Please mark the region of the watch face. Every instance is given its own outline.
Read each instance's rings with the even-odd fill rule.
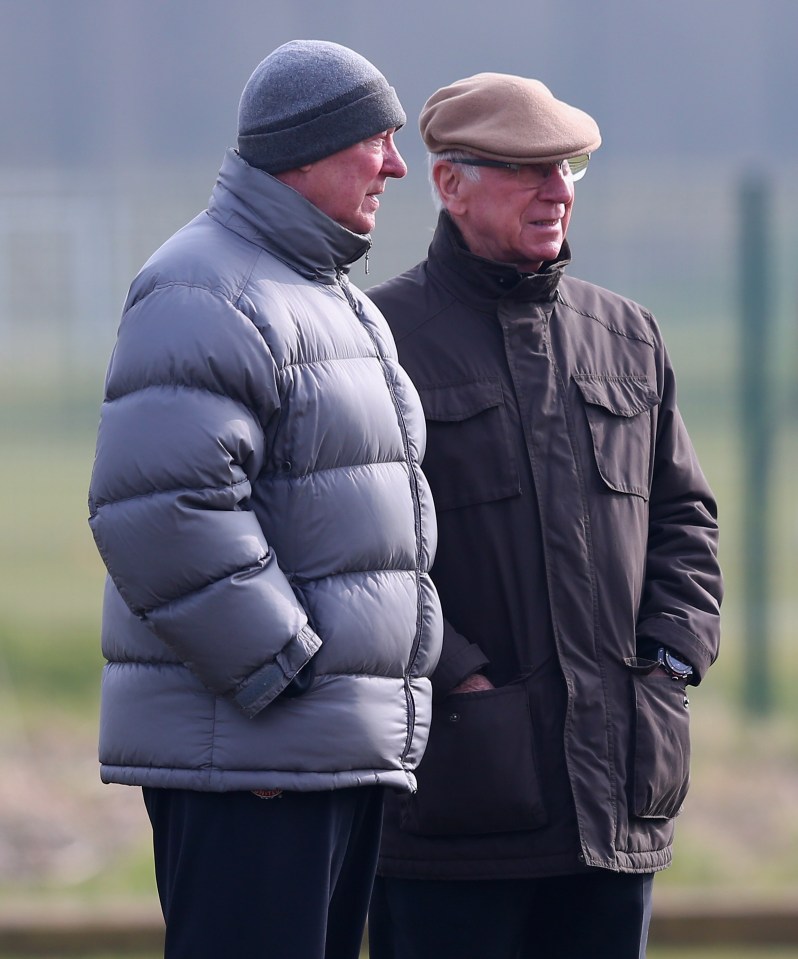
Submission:
[[[680,660],[668,651],[664,653],[664,664],[667,670],[673,675],[679,678],[686,678],[692,675],[693,671],[692,667],[688,664]]]

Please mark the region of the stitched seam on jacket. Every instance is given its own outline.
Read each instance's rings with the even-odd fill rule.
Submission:
[[[331,363],[348,362],[354,360],[373,360],[382,363],[384,359],[379,353],[358,353],[357,354],[337,355],[291,361],[276,367],[280,371],[327,363]],[[393,359],[391,356],[386,359]]]
[[[610,332],[628,339],[634,340],[648,346],[653,350],[654,346],[653,340],[636,333],[619,329],[594,314],[578,308],[562,296],[561,301],[562,305],[578,315],[596,322]],[[643,314],[650,323],[652,319],[650,314],[645,313]]]
[[[208,386],[171,379],[162,381],[157,380],[138,385],[129,390],[122,392],[116,392],[111,396],[106,397],[103,402],[103,406],[108,406],[124,398],[152,389],[177,389],[203,393],[229,400],[234,404],[244,409],[260,424],[256,412],[242,400],[223,391],[213,389]]]
[[[205,486],[195,487],[189,486],[171,487],[163,489],[150,490],[115,499],[104,499],[100,501],[95,500],[95,508],[91,515],[96,516],[100,510],[106,507],[151,497],[169,495],[183,492],[202,493],[202,492],[232,490],[244,485],[251,485],[249,478],[231,483],[215,486]]]
[[[139,615],[145,617],[156,611],[161,612],[191,599],[197,595],[222,583],[243,571],[261,568],[264,560],[268,558],[269,554],[263,554],[257,561],[243,566],[239,565],[234,569],[216,577],[207,579],[205,583],[193,589],[184,592],[162,603],[152,606],[137,606],[135,611]]]
[[[305,479],[328,472],[332,472],[340,470],[359,469],[371,469],[389,465],[399,465],[404,466],[408,463],[406,459],[391,459],[389,460],[380,460],[371,462],[357,463],[349,463],[333,466],[320,467],[304,473],[297,473],[285,476],[285,482],[294,482]],[[275,477],[279,477],[282,474],[275,472]]]

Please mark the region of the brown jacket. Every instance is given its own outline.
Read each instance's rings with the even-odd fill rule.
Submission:
[[[677,408],[673,373],[656,322],[641,306],[591,284],[563,276],[568,253],[532,277],[471,255],[444,213],[425,262],[369,292],[393,327],[401,361],[421,394],[429,431],[424,469],[436,500],[440,542],[433,572],[446,616],[443,657],[433,678],[436,696],[429,747],[419,770],[419,792],[388,801],[380,870],[385,875],[432,878],[508,878],[564,874],[595,866],[631,872],[660,870],[670,863],[673,819],[682,806],[689,779],[689,718],[685,688],[652,662],[661,644],[692,664],[699,683],[718,653],[720,593],[715,504]],[[480,669],[498,689],[479,693],[447,695],[461,679]]]

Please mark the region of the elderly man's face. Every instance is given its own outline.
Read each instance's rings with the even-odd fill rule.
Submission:
[[[355,233],[364,234],[373,230],[381,196],[388,177],[400,178],[406,175],[407,168],[394,143],[395,130],[391,129],[301,168],[278,176],[334,220]]]
[[[540,168],[523,167],[518,171],[481,167],[479,181],[470,180],[462,166],[443,160],[435,174],[444,203],[460,229],[470,251],[480,256],[515,266],[521,272],[536,272],[544,261],[555,259],[560,251],[568,228],[574,197],[574,187],[569,173],[564,175],[555,164],[549,167],[547,176],[542,176]]]

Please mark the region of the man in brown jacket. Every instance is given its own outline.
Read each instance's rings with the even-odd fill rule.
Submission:
[[[686,796],[689,773],[689,719],[686,685],[698,685],[717,655],[722,584],[717,559],[716,508],[677,407],[673,372],[656,322],[644,307],[564,273],[571,256],[566,237],[577,181],[602,139],[590,116],[558,100],[538,81],[486,72],[440,89],[425,103],[420,123],[442,212],[426,261],[369,292],[393,327],[401,361],[421,395],[429,430],[425,468],[438,510],[439,546],[433,573],[446,617],[443,655],[434,677],[433,725],[415,796],[389,798],[370,921],[371,959],[638,959],[645,954],[653,874],[670,864],[673,822]]]

